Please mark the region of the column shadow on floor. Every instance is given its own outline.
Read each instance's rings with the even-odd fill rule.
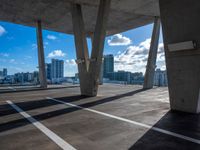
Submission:
[[[162,133],[156,131],[152,129],[149,129],[140,139],[129,148],[129,150],[199,150],[200,148],[200,144],[195,143],[176,137]],[[170,111],[164,115],[154,126],[155,127],[176,133],[193,138],[199,140],[200,140],[200,115],[198,114],[193,114],[175,111]]]
[[[25,111],[27,111],[40,108],[56,105],[61,104],[61,103],[54,101],[46,99],[42,100],[38,100],[25,102],[14,103],[18,106]],[[131,96],[140,92],[145,91],[144,89],[139,89],[137,90],[125,93],[110,97],[108,97],[94,101],[85,103],[78,106],[85,107],[91,107],[102,104],[110,102],[127,96]],[[81,108],[71,107],[67,108],[66,108],[48,112],[33,116],[36,120],[40,121],[54,117],[65,114],[81,110]],[[20,119],[7,122],[3,123],[0,124],[0,132],[3,132],[12,129],[27,125],[30,122],[27,122],[27,119],[22,118],[24,119]],[[9,115],[11,115],[18,112],[13,109],[10,105],[6,104],[0,106],[0,116],[3,117]],[[82,100],[89,97],[77,95],[75,96],[55,98],[61,100],[64,102],[73,102],[77,101]]]

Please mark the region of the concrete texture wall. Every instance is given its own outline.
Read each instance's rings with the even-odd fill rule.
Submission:
[[[73,34],[73,27],[71,19],[71,12],[70,7],[72,3],[81,4],[83,11],[83,15],[85,26],[85,30],[88,37],[89,33],[94,31],[99,3],[99,0],[0,0],[0,20],[24,25],[31,26],[35,27],[35,21],[40,19],[43,23],[43,29],[66,33]],[[111,0],[110,16],[107,25],[107,35],[115,34],[117,33],[126,31],[130,29],[139,27],[153,22],[154,16],[159,16],[159,11],[158,0]]]
[[[159,0],[160,7],[161,21],[162,22],[164,43],[165,47],[166,60],[168,76],[169,86],[170,101],[171,109],[183,111],[188,112],[196,113],[200,112],[199,102],[200,102],[199,94],[200,82],[200,21],[200,0]],[[187,41],[191,41],[193,40],[197,42],[197,49],[193,50],[188,50],[176,52],[170,52],[168,48],[168,44],[182,42]]]

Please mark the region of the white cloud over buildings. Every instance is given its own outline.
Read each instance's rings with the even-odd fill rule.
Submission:
[[[52,35],[47,35],[47,39],[52,40],[56,40],[58,38],[56,36]]]
[[[66,55],[63,51],[62,53],[62,50],[55,50],[51,52],[50,52],[47,57],[49,58],[60,57],[64,57]]]
[[[72,65],[72,66],[76,65],[76,63],[75,59],[69,59],[71,60],[67,59],[66,62],[67,65]]]
[[[120,53],[119,53],[114,57],[115,65],[115,70],[123,70],[133,72],[145,72],[148,56],[150,44],[151,39],[149,38],[144,41],[138,44],[139,45],[134,45],[128,46],[125,50]],[[157,62],[157,67],[162,68],[162,70],[165,66],[165,57],[164,52],[163,43],[159,43],[158,49]]]
[[[121,34],[117,34],[113,35],[109,40],[108,38],[108,45],[113,46],[117,46],[130,45],[131,43],[132,42],[130,38],[126,37]]]

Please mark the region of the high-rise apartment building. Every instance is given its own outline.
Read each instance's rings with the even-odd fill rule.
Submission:
[[[103,66],[103,77],[106,78],[108,77],[108,73],[114,72],[114,56],[111,54],[107,55],[104,55]]]
[[[0,71],[0,77],[3,77],[3,71]]]
[[[47,63],[46,66],[46,78],[49,80],[51,80],[51,63]]]
[[[165,71],[159,70],[161,69],[156,69],[154,77],[154,85],[157,86],[167,86],[168,85],[167,76],[166,69]]]
[[[7,75],[7,68],[3,68],[3,76],[6,77]]]
[[[51,61],[51,79],[57,79],[65,77],[64,76],[64,61],[63,60],[53,59]]]

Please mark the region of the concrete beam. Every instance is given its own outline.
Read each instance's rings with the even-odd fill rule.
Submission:
[[[80,82],[81,94],[83,95],[92,96],[96,96],[97,94],[98,87],[99,81],[99,77],[101,68],[103,53],[104,44],[106,33],[106,25],[107,23],[111,0],[100,0],[100,4],[98,9],[98,13],[95,28],[93,41],[92,39],[92,52],[90,60],[88,54],[88,49],[87,45],[86,36],[84,25],[81,8],[81,5],[77,4],[72,4],[71,8],[73,27],[73,29],[75,37],[75,41],[77,57],[78,63],[78,67]]]
[[[156,64],[157,53],[159,40],[160,28],[160,19],[159,17],[155,17],[153,30],[152,34],[150,47],[148,59],[146,69],[144,83],[143,87],[144,89],[148,89],[153,88],[154,80],[154,76],[155,72]]]
[[[37,31],[37,41],[38,53],[38,57],[39,73],[39,79],[41,88],[47,88],[46,73],[45,66],[44,51],[43,43],[42,32],[42,26],[41,21],[37,21],[36,25],[37,29],[36,27]]]
[[[191,0],[193,1],[185,0],[159,0],[160,6],[161,19],[163,31],[163,35],[165,50],[166,59],[166,63],[168,78],[168,84],[170,99],[170,105],[172,110],[177,110],[187,112],[196,113],[200,113],[200,29],[199,31],[200,23],[199,16],[200,4],[200,0]],[[183,46],[177,51],[170,51],[169,45],[183,42],[187,41],[196,41],[197,45],[196,44],[196,49],[192,48],[187,51]]]
[[[96,14],[99,4],[99,0],[0,0],[0,20],[3,21],[15,23],[27,26],[35,27],[35,22],[33,21],[37,18],[41,18],[43,23],[43,29],[70,34],[73,34],[73,28],[70,14],[70,4],[73,3],[83,4],[84,19],[86,33],[94,30],[96,21],[97,13]],[[112,3],[110,13],[110,18],[107,27],[107,35],[112,35],[120,32],[124,32],[128,30],[149,24],[153,21],[154,16],[159,16],[159,9],[158,0],[112,0]],[[29,8],[35,8],[33,10]]]

